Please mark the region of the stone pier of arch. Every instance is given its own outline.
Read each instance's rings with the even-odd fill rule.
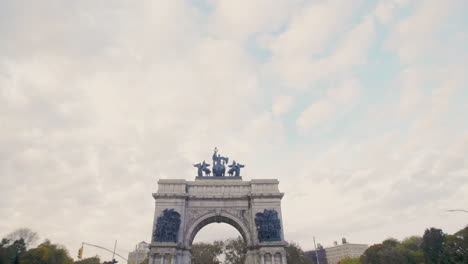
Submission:
[[[180,180],[159,180],[157,192],[152,194],[156,201],[153,228],[154,234],[158,217],[167,209],[173,209],[180,214],[180,225],[177,235],[176,242],[158,242],[153,240],[150,246],[150,264],[191,264],[191,248],[193,240],[200,229],[211,223],[226,223],[237,229],[245,241],[247,248],[246,264],[287,264],[281,207],[281,200],[284,194],[279,191],[278,180],[264,179],[258,179],[249,181],[224,179],[220,180],[205,179],[192,181]],[[277,212],[281,227],[280,232],[280,238],[270,242],[259,241],[255,219],[257,213],[261,213],[267,210],[273,210]]]

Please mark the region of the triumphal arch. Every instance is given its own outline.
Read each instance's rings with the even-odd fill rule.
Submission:
[[[157,192],[152,194],[156,202],[152,236],[152,242],[150,246],[150,264],[191,264],[191,245],[197,233],[205,226],[212,223],[227,223],[237,229],[243,238],[247,247],[246,264],[287,264],[286,259],[284,232],[281,209],[281,200],[284,194],[280,192],[278,186],[279,182],[274,179],[260,179],[248,181],[243,181],[239,171],[245,166],[234,161],[229,165],[229,159],[220,155],[215,147],[211,172],[210,165],[204,161],[193,166],[198,167],[198,175],[194,181],[169,179],[159,180]]]

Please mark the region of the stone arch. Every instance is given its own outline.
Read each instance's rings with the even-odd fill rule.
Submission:
[[[247,250],[245,264],[264,264],[265,254],[269,253],[267,260],[279,253],[275,260],[281,259],[281,262],[271,264],[287,264],[285,249],[285,245],[281,215],[281,200],[284,194],[279,191],[278,181],[269,179],[245,181],[239,179],[235,180],[227,177],[222,179],[214,178],[209,180],[199,179],[192,181],[167,179],[158,181],[158,191],[152,194],[156,201],[153,225],[153,234],[155,233],[159,219],[166,209],[173,210],[179,213],[181,222],[176,231],[178,240],[163,239],[157,240],[153,237],[150,249],[153,264],[164,260],[160,257],[167,253],[172,257],[171,264],[190,264],[192,257],[192,242],[199,231],[204,227],[212,223],[225,223],[235,228],[242,236],[246,244]],[[280,226],[280,236],[279,240],[270,241],[259,237],[259,229],[266,228],[264,224],[259,227],[255,221],[258,213],[265,214],[265,210],[273,210],[277,212]]]
[[[186,235],[184,239],[185,243],[185,247],[190,249],[193,241],[197,233],[204,227],[209,224],[214,223],[224,223],[228,224],[232,226],[237,230],[238,230],[244,240],[244,241],[248,249],[251,245],[251,234],[249,230],[242,221],[241,221],[236,217],[230,214],[222,212],[218,213],[213,212],[202,216],[190,226],[187,230]]]

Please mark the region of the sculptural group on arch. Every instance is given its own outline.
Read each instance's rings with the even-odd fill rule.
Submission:
[[[173,209],[165,209],[161,215],[157,219],[156,226],[153,235],[153,241],[164,242],[172,242],[176,243],[181,221],[179,213]]]
[[[192,165],[198,169],[198,174],[197,172],[198,177],[204,177],[211,176],[212,172],[214,177],[226,177],[226,166],[229,162],[229,158],[220,155],[217,148],[215,148],[212,158],[213,162],[213,172],[207,167],[212,166],[204,161],[200,163]],[[232,164],[227,166],[229,167],[228,174],[229,176],[240,177],[240,169],[245,167],[245,165],[238,163],[234,160],[233,160]]]

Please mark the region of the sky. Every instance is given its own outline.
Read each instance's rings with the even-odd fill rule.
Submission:
[[[159,179],[195,179],[196,171],[192,164],[209,160],[216,146],[220,153],[246,165],[242,171],[243,179],[278,179],[285,195],[282,201],[283,225],[286,240],[298,242],[305,250],[313,249],[313,238],[326,247],[345,236],[349,243],[375,244],[389,237],[400,239],[413,235],[422,235],[426,228],[436,227],[452,234],[468,224],[468,214],[447,209],[468,209],[468,29],[468,2],[461,0],[353,0],[316,0],[159,1],[101,0],[63,1],[55,0],[33,1],[1,0],[0,9],[0,237],[18,228],[27,227],[39,233],[41,240],[47,238],[66,247],[74,258],[82,241],[112,248],[116,239],[118,252],[125,256],[139,241],[150,241],[154,209],[153,196]],[[229,226],[213,224],[204,228],[196,240],[210,240],[239,235]],[[84,256],[108,256],[104,252],[85,248]]]

